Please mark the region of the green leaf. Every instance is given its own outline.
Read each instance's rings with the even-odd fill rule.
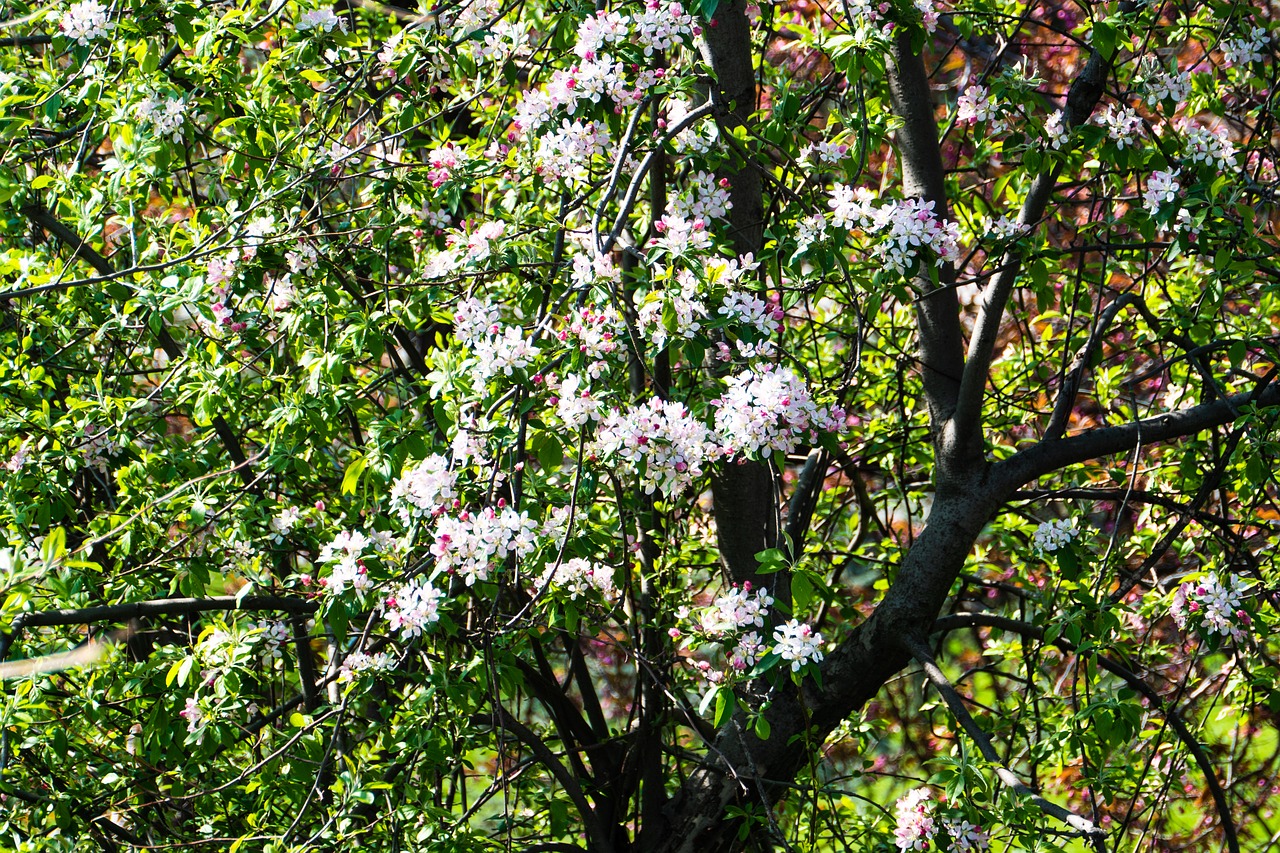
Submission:
[[[1059,549],[1056,553],[1056,561],[1064,577],[1069,580],[1074,580],[1078,578],[1080,573],[1080,562],[1078,556],[1073,549],[1068,547]]]
[[[709,22],[714,16],[719,4],[719,0],[701,0],[701,6],[703,17]]]
[[[32,189],[38,190],[53,184],[55,180],[51,175],[40,175],[33,180],[30,185]]]
[[[363,456],[358,456],[350,462],[344,474],[340,490],[343,495],[354,493],[359,483],[360,479],[368,464],[368,458]]]
[[[807,574],[802,572],[795,572],[791,580],[793,608],[797,612],[807,608],[812,599],[813,593],[813,586]]]
[[[767,741],[771,733],[771,727],[765,716],[762,714],[756,718],[753,729],[757,738],[763,741]]]
[[[554,434],[548,432],[540,434],[536,450],[538,461],[543,471],[552,471],[558,469],[564,461],[564,449],[561,443]]]
[[[1114,53],[1117,35],[1114,27],[1110,24],[1103,21],[1097,21],[1093,26],[1091,38],[1091,44],[1103,57],[1109,59]]]
[[[732,690],[722,687],[716,692],[715,707],[715,711],[713,720],[713,724],[716,728],[720,728],[729,718],[733,704]]]

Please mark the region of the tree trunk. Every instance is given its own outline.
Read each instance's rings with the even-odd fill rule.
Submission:
[[[799,692],[785,677],[767,694],[770,737],[762,741],[750,730],[747,716],[739,712],[719,733],[706,763],[689,778],[665,809],[666,827],[652,853],[731,853],[745,848],[742,820],[725,817],[729,805],[752,806],[764,825],[747,827],[746,838],[772,832],[767,815],[834,728],[868,701],[911,659],[902,642],[908,636],[923,636],[936,619],[981,530],[1000,503],[978,446],[957,446],[948,427],[959,385],[963,343],[954,291],[944,286],[953,274],[947,269],[937,290],[925,274],[915,284],[927,296],[919,301],[920,357],[939,464],[937,497],[925,528],[906,555],[897,577],[876,612],[824,661],[821,689],[810,679]],[[712,477],[719,548],[730,579],[739,582],[755,577],[755,553],[776,541],[778,497],[766,463],[723,466]],[[938,214],[945,217],[946,203],[937,134],[923,61],[911,53],[906,34],[897,42],[890,84],[896,108],[905,121],[898,135],[907,194],[934,200]],[[727,124],[745,123],[756,96],[748,21],[741,1],[722,5],[705,34],[704,53],[717,75],[718,93],[728,111],[720,117]],[[740,254],[760,250],[762,201],[760,177],[749,165],[730,174],[734,244]]]

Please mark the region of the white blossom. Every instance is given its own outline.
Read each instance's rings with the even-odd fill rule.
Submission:
[[[1056,551],[1067,546],[1078,537],[1079,531],[1072,519],[1061,519],[1053,521],[1047,521],[1040,524],[1034,534],[1034,545],[1037,550],[1045,553]]]
[[[822,634],[813,630],[810,626],[793,619],[774,630],[774,651],[784,660],[790,661],[792,672],[798,671],[805,665],[822,661],[824,657],[820,647],[823,642]]]
[[[315,30],[321,30],[327,33],[332,31],[336,26],[343,33],[347,33],[347,23],[345,19],[336,15],[332,7],[305,12],[295,27],[300,32]]]
[[[77,42],[85,47],[93,40],[107,37],[116,26],[115,22],[108,19],[108,6],[96,0],[86,0],[82,2],[73,3],[60,18],[59,26],[66,37]]]

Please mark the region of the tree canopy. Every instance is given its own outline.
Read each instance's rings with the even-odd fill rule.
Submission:
[[[0,847],[17,850],[794,851],[1264,851],[1280,839],[1276,427],[1280,412],[1279,5],[1231,0],[844,0],[700,0],[371,2],[123,0],[50,3],[0,2],[0,678]]]

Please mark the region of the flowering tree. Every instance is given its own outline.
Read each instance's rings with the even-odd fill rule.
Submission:
[[[154,0],[0,3],[3,247],[0,251],[0,451],[3,455],[0,834],[13,849],[450,850],[1264,850],[1277,836],[1276,500],[1278,222],[1274,3],[1011,0],[746,4],[743,0],[409,4]]]

